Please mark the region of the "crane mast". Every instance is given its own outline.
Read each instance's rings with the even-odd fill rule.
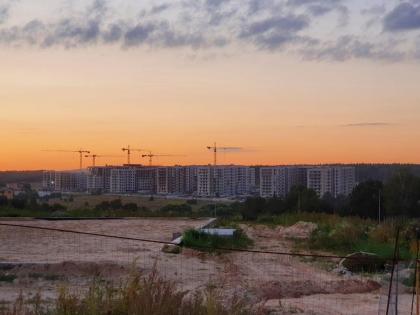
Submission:
[[[130,146],[129,144],[126,148],[122,148],[123,153],[124,152],[127,152],[127,165],[131,165],[131,152],[133,151],[140,152],[147,151],[144,149],[134,149],[130,147]]]

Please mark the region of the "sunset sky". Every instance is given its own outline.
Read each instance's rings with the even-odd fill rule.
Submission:
[[[0,127],[1,139],[0,170],[43,169],[77,169],[78,154],[46,152],[42,150],[76,150],[82,147],[98,154],[123,156],[122,146],[145,148],[159,154],[184,155],[155,159],[159,164],[206,164],[212,162],[212,155],[205,147],[216,141],[221,145],[242,147],[243,151],[220,154],[219,163],[258,164],[290,164],[340,162],[405,162],[420,163],[420,0],[164,0],[160,1],[108,0],[0,0]],[[119,164],[125,162],[125,157],[99,159],[97,164]],[[136,153],[132,162],[148,163]]]

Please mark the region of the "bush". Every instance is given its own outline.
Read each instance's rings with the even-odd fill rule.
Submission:
[[[123,207],[121,199],[116,199],[109,202],[109,207],[113,210],[118,210],[123,208]]]
[[[138,210],[138,205],[135,203],[126,203],[123,207],[124,210],[132,211],[133,212]]]
[[[110,203],[107,201],[103,201],[95,206],[95,210],[109,210],[110,208]]]
[[[242,216],[244,220],[249,221],[253,221],[257,220],[258,216],[264,211],[266,202],[264,198],[259,197],[257,198],[247,198],[245,202],[241,211]]]
[[[192,213],[192,208],[190,205],[186,204],[174,205],[175,204],[170,204],[161,208],[160,210],[163,214],[168,215],[173,215],[190,216]]]
[[[11,206],[16,209],[24,209],[26,205],[26,200],[22,198],[13,198],[11,202]]]
[[[182,239],[184,246],[192,248],[199,250],[212,252],[224,249],[243,249],[248,247],[252,245],[253,243],[242,230],[237,230],[233,237],[223,237],[215,235],[212,235],[192,229],[185,232]]]
[[[1,195],[0,196],[0,206],[7,206],[8,204],[8,200],[5,196]]]
[[[188,201],[187,199],[187,204],[191,205],[195,205],[199,202],[195,199],[189,199]]]
[[[10,274],[0,274],[0,282],[6,282],[10,283],[14,281],[17,278],[16,275]]]

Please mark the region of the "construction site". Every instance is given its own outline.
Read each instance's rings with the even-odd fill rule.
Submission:
[[[3,278],[11,281],[0,281],[0,296],[3,303],[14,302],[21,294],[30,298],[38,294],[46,301],[54,299],[59,288],[65,285],[75,292],[85,291],[93,278],[100,278],[117,285],[135,269],[145,275],[155,271],[184,291],[194,293],[212,286],[227,300],[235,296],[240,296],[268,314],[346,315],[413,314],[414,296],[409,288],[398,282],[398,275],[407,265],[398,262],[390,269],[361,272],[352,272],[339,269],[341,257],[318,253],[296,253],[293,249],[293,238],[305,240],[314,229],[313,224],[302,222],[289,227],[270,228],[262,225],[243,225],[239,226],[254,243],[250,250],[225,250],[219,253],[209,253],[198,249],[184,248],[178,253],[165,252],[161,249],[166,245],[172,246],[174,239],[189,229],[201,229],[213,221],[208,219],[160,219],[65,220],[9,220],[0,222],[0,272]]]

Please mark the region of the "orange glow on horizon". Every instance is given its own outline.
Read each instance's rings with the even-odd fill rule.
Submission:
[[[205,147],[216,141],[221,145],[244,147],[244,152],[219,154],[219,162],[252,165],[340,163],[420,163],[420,89],[420,66],[411,64],[380,64],[359,62],[329,63],[304,62],[287,57],[269,54],[249,55],[193,61],[162,52],[124,51],[110,49],[106,52],[93,49],[64,51],[0,51],[1,68],[0,77],[0,131],[2,135],[0,170],[47,169],[78,169],[79,154],[42,152],[46,149],[73,150],[83,148],[100,155],[124,155],[120,148],[129,145],[148,149],[157,154],[186,155],[156,158],[155,164],[167,165],[206,164],[212,163],[212,155]],[[97,164],[123,164],[126,158],[99,158]],[[133,163],[149,164],[147,158],[141,159],[139,154],[133,154]],[[91,159],[84,159],[85,166],[91,164]]]

